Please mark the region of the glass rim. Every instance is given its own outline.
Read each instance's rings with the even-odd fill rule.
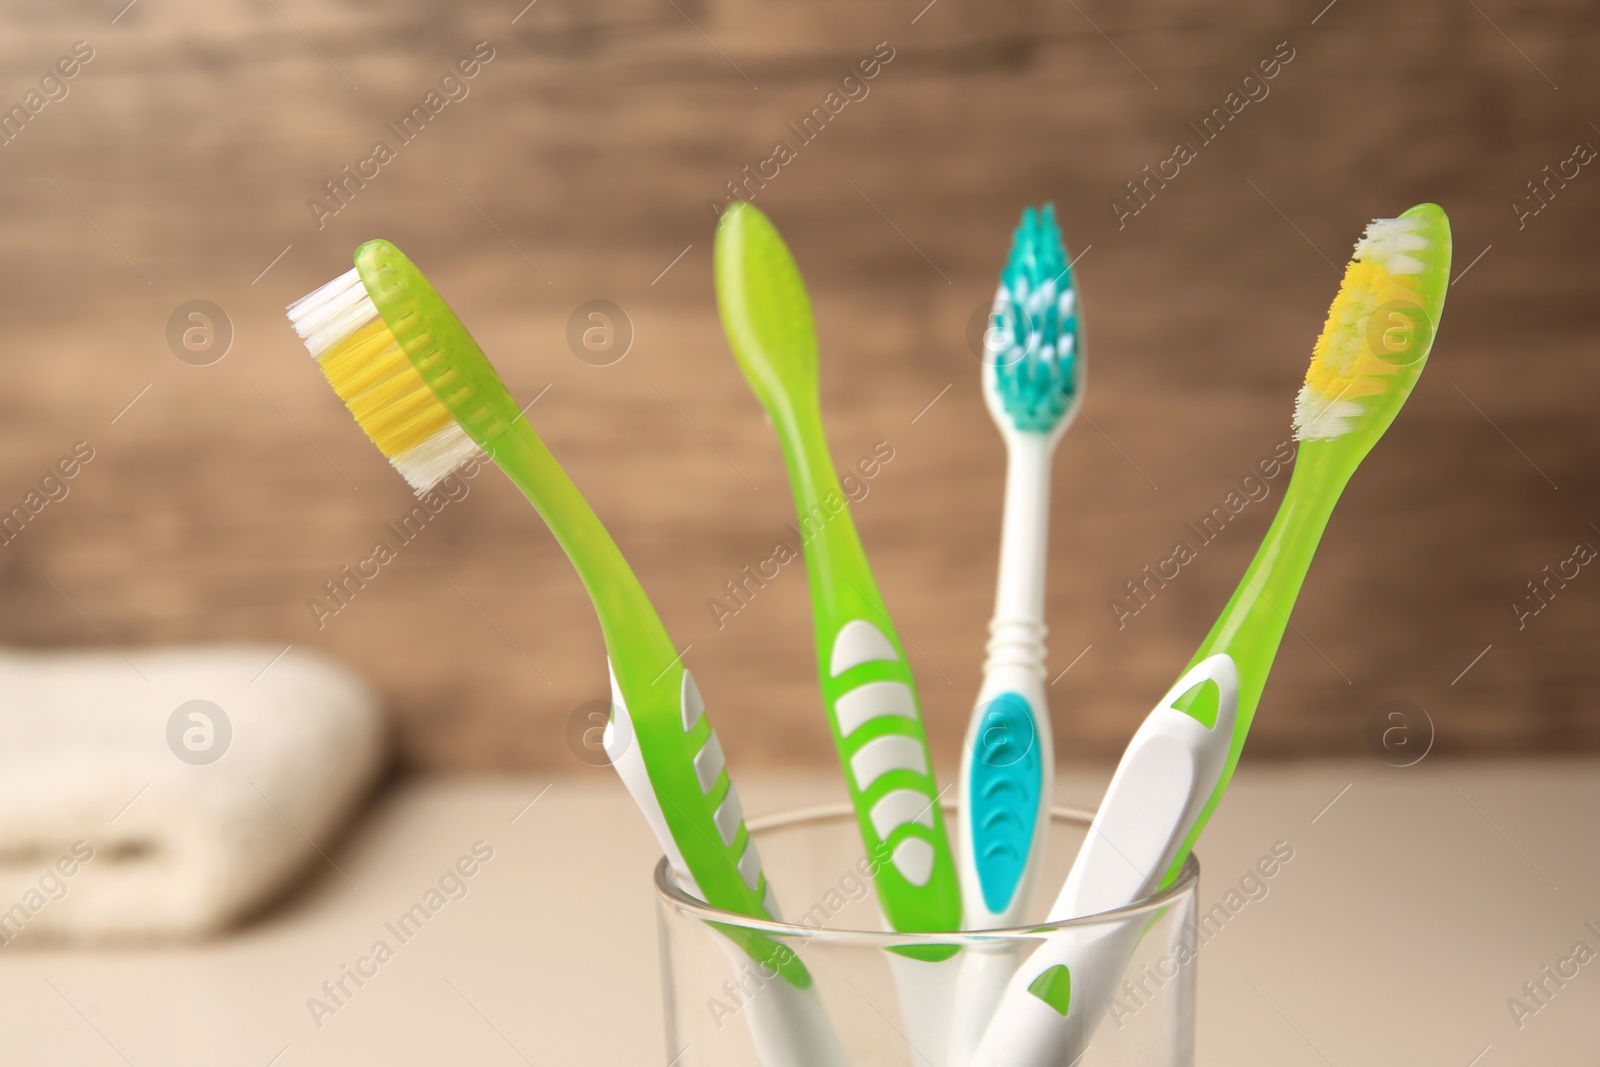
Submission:
[[[709,923],[799,939],[848,941],[891,947],[918,945],[980,944],[1003,940],[1032,940],[1064,929],[1108,926],[1158,912],[1197,888],[1201,863],[1192,851],[1174,883],[1124,906],[1069,919],[1011,927],[964,931],[900,931],[818,927],[794,922],[757,918],[714,906],[689,894],[679,885],[667,857],[662,855],[654,867],[653,880],[658,899],[688,917]],[[746,821],[751,835],[768,830],[842,819],[855,823],[855,808],[847,801],[783,810]],[[1088,829],[1094,814],[1052,806],[1049,818]],[[954,801],[944,801],[940,808],[953,813]]]

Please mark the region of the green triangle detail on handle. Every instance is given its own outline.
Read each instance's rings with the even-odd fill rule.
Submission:
[[[1043,971],[1028,987],[1029,992],[1064,1017],[1067,1015],[1071,1001],[1071,976],[1069,968],[1063,964],[1058,964]]]
[[[1214,680],[1207,678],[1198,683],[1172,702],[1171,708],[1189,715],[1208,729],[1214,729],[1220,709],[1220,688]]]

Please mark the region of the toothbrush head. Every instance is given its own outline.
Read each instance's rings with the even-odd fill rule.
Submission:
[[[985,344],[986,392],[994,418],[1021,431],[1048,434],[1064,426],[1075,409],[1082,385],[1082,358],[1075,286],[1052,203],[1038,209],[1027,207],[1015,232],[1010,257],[1003,272]]]
[[[811,307],[799,269],[777,229],[765,215],[747,203],[739,201],[725,210],[718,224],[715,239],[714,270],[719,310],[731,349],[760,402],[769,411],[797,399],[817,396],[818,349]]]
[[[521,417],[520,410],[479,347],[432,285],[398,249],[387,241],[369,241],[356,251],[356,267],[290,305],[287,315],[337,393],[362,428],[420,496],[483,448],[487,450],[507,426]]]
[[[1348,443],[1362,456],[1389,426],[1413,388],[1427,360],[1446,297],[1452,249],[1450,226],[1444,211],[1434,204],[1421,204],[1394,219],[1374,219],[1357,245],[1315,348],[1304,385],[1296,401],[1293,426],[1296,440]]]

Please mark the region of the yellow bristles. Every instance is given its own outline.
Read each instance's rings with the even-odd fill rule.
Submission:
[[[427,440],[454,425],[454,420],[417,373],[383,321],[378,318],[330,348],[318,362],[325,376],[362,428],[384,455],[392,460],[424,444]]]
[[[1391,331],[1405,309],[1422,307],[1422,298],[1377,264],[1359,260],[1348,266],[1341,289],[1329,312],[1324,329],[1317,342],[1305,383],[1319,394],[1331,400],[1340,395],[1359,395],[1382,390],[1381,384],[1369,380],[1371,376],[1391,374],[1395,368],[1394,360],[1407,343]],[[1393,321],[1373,320],[1380,309],[1397,317]]]
[[[1389,391],[1397,372],[1426,352],[1430,324],[1424,311],[1425,299],[1415,288],[1416,276],[1423,264],[1414,256],[1429,244],[1418,232],[1422,224],[1409,219],[1375,220],[1350,263],[1316,344],[1294,415],[1295,436],[1301,440],[1324,439],[1342,436],[1368,409],[1360,400]]]

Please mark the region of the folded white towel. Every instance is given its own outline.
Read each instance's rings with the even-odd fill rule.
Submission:
[[[43,653],[0,650],[0,952],[15,939],[107,940],[191,937],[216,931],[263,904],[313,861],[322,867],[339,825],[366,792],[384,762],[384,734],[375,694],[348,670],[303,649],[232,645],[143,651]]]

